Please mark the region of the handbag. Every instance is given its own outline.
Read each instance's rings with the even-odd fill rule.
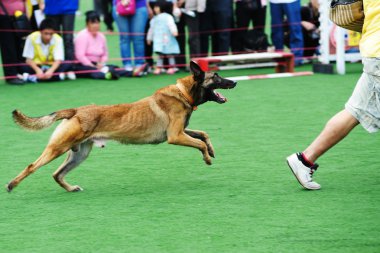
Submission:
[[[136,11],[136,4],[135,0],[116,0],[116,11],[119,15],[123,16],[127,16],[134,15]]]
[[[337,25],[346,29],[355,31],[362,32],[362,28],[364,23],[364,19],[363,0],[332,0],[330,7],[330,19]]]
[[[12,21],[12,25],[14,30],[16,30],[14,32],[17,37],[23,38],[29,35],[32,31],[31,25],[29,20],[26,15],[21,12],[20,11],[21,15],[18,15],[10,16],[8,12],[2,2],[0,0],[0,6],[3,11],[6,15],[11,17]]]

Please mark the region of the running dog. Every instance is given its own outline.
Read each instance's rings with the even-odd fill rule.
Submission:
[[[214,150],[208,135],[202,131],[186,129],[193,111],[197,106],[208,101],[214,101],[218,103],[224,103],[228,100],[214,89],[230,89],[236,87],[236,82],[221,77],[215,72],[204,72],[196,63],[190,62],[190,68],[192,75],[179,79],[176,84],[167,86],[156,91],[153,95],[133,103],[101,106],[97,105],[91,105],[57,111],[46,116],[31,118],[17,110],[13,110],[13,118],[16,124],[28,130],[39,130],[50,126],[58,120],[63,120],[55,129],[45,149],[37,160],[29,165],[5,187],[10,193],[21,181],[41,167],[67,152],[67,158],[59,168],[54,172],[53,177],[58,184],[69,192],[81,191],[82,187],[69,185],[63,178],[87,158],[94,144],[103,147],[107,140],[114,140],[124,144],[158,144],[166,141],[171,144],[193,147],[198,149],[202,152],[205,163],[211,166],[211,157],[214,157]]]

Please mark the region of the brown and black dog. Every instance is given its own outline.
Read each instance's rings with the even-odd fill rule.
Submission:
[[[176,84],[159,89],[151,96],[130,104],[122,104],[106,106],[91,105],[58,111],[46,116],[31,118],[17,110],[13,111],[13,117],[15,122],[22,127],[31,130],[39,130],[50,126],[56,121],[64,119],[55,129],[45,149],[39,158],[27,167],[5,187],[8,192],[12,191],[22,180],[42,166],[68,151],[68,157],[59,168],[53,174],[55,181],[62,187],[70,192],[83,190],[78,186],[72,186],[64,180],[65,175],[76,167],[87,158],[94,144],[103,146],[106,140],[113,140],[127,144],[155,144],[167,141],[170,144],[188,146],[196,148],[202,152],[205,163],[211,166],[211,157],[214,157],[214,149],[208,136],[205,132],[186,129],[191,115],[195,107],[208,101],[214,101],[218,103],[225,103],[227,99],[214,89],[228,89],[236,87],[236,82],[221,78],[217,73],[209,72],[203,72],[196,63],[190,62],[190,68],[192,75],[179,79]]]

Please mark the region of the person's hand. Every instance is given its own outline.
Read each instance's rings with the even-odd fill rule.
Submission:
[[[36,77],[39,79],[45,79],[45,75],[43,71],[40,69],[37,71],[36,72]]]
[[[100,62],[99,61],[96,65],[96,68],[99,70],[103,68],[104,66],[104,64]]]
[[[301,25],[308,31],[314,30],[316,27],[313,23],[306,21],[301,21]]]
[[[151,40],[147,40],[147,45],[151,46],[150,45],[152,44],[152,41]]]
[[[53,70],[52,72],[50,69],[46,71],[45,74],[45,79],[49,79],[52,78],[53,74]]]

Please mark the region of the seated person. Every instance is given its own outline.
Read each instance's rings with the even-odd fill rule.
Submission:
[[[22,69],[24,81],[45,81],[64,80],[66,77],[70,79],[75,79],[75,74],[72,72],[68,72],[72,67],[68,64],[63,64],[64,57],[63,40],[59,35],[55,33],[54,26],[54,22],[50,19],[44,19],[40,25],[40,30],[32,33],[26,39],[23,55],[26,59],[27,66],[23,66]],[[28,74],[33,74],[33,76],[29,76]]]
[[[116,65],[106,65],[108,58],[107,42],[105,37],[100,31],[100,18],[96,11],[88,11],[86,14],[86,28],[79,32],[74,41],[75,49],[75,56],[77,61],[80,62],[75,66],[79,77],[86,77],[96,79],[100,79],[115,80],[119,78],[119,76],[124,76],[128,74],[125,70],[118,70]]]

